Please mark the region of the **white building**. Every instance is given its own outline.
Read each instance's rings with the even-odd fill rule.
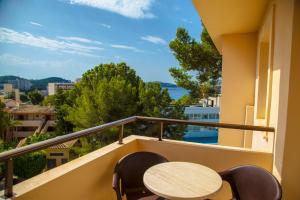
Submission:
[[[59,89],[65,91],[69,90],[74,88],[75,83],[48,83],[48,95],[52,95],[56,94],[56,93]]]
[[[188,125],[183,138],[186,141],[198,142],[203,143],[217,143],[218,135],[218,130],[217,128],[209,127],[204,127],[192,125]],[[206,107],[194,106],[190,106],[185,108],[184,114],[186,115],[189,120],[199,121],[212,122],[219,122],[219,114],[220,110],[219,107]]]
[[[19,79],[12,80],[8,80],[8,83],[12,84],[15,89],[18,89],[22,91],[27,91],[31,88],[32,84],[29,80],[23,79],[21,78],[17,78]]]
[[[13,85],[11,84],[3,84],[3,89],[5,94],[10,93],[14,92],[13,91]]]

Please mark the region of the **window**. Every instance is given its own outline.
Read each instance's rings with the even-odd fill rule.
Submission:
[[[210,113],[209,115],[209,119],[215,119],[216,117],[214,113]]]
[[[56,167],[56,159],[47,159],[47,169],[51,169]]]
[[[64,164],[68,162],[68,159],[64,158],[62,159],[61,160],[61,164]]]
[[[50,156],[64,156],[64,153],[50,153]]]

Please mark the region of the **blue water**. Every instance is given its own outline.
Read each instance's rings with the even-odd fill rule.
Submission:
[[[200,131],[196,134],[199,134],[200,137],[194,136],[196,137],[183,137],[183,141],[199,143],[212,144],[217,144],[218,142],[218,138],[217,134],[216,136],[205,137],[202,133],[204,133]],[[177,100],[181,98],[183,96],[188,94],[189,92],[189,91],[183,88],[179,87],[161,87],[164,89],[168,89],[169,93],[171,98]]]
[[[188,138],[183,138],[184,141],[191,142],[201,143],[208,144],[217,144],[218,140],[218,137],[190,137]]]
[[[161,87],[164,89],[168,89],[169,93],[171,98],[176,100],[180,99],[183,96],[188,94],[189,92],[189,91],[183,88],[179,87]]]

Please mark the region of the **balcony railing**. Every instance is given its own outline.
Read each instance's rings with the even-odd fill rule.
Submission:
[[[13,158],[24,155],[24,154],[43,149],[59,144],[82,137],[87,136],[91,134],[98,133],[107,129],[115,127],[119,127],[119,144],[123,144],[123,139],[124,125],[138,121],[142,121],[155,122],[160,124],[160,131],[157,136],[159,141],[163,140],[164,125],[175,124],[192,125],[210,127],[224,128],[255,131],[271,132],[275,133],[275,129],[272,127],[259,126],[245,125],[235,124],[221,123],[207,122],[184,120],[173,119],[137,116],[133,116],[127,118],[108,123],[98,126],[79,131],[50,139],[11,150],[1,153],[0,154],[0,162],[5,162],[6,167],[5,182],[5,196],[10,198],[13,194]]]

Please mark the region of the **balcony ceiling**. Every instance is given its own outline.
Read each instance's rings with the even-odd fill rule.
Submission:
[[[260,25],[269,0],[193,0],[193,3],[196,9],[219,51],[222,52],[222,35],[226,34],[243,33],[256,32]]]

